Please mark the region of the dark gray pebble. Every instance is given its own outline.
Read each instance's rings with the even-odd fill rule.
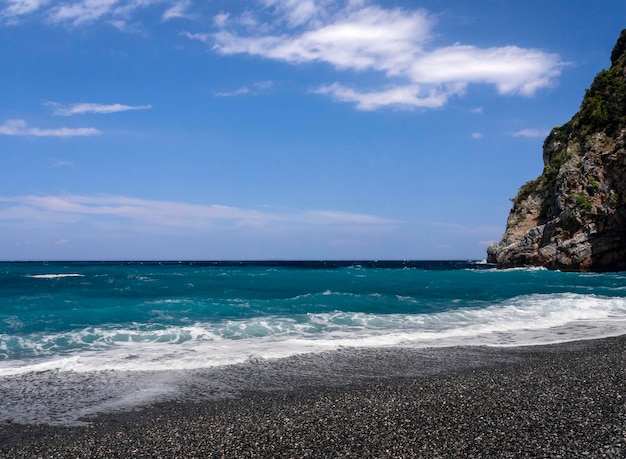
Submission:
[[[477,348],[458,348],[436,351],[441,363],[441,371],[415,372],[420,365],[433,365],[422,353],[388,349],[385,370],[400,355],[406,371],[367,377],[347,384],[315,385],[307,387],[302,381],[280,390],[243,392],[235,399],[195,401],[188,399],[155,405],[140,411],[104,415],[81,427],[30,426],[8,423],[0,426],[0,458],[251,458],[454,458],[623,458],[626,452],[626,337],[599,340],[550,346],[503,349],[483,349],[480,364],[472,364]],[[352,355],[350,365],[358,372],[359,364]],[[446,353],[454,355],[453,364],[446,364]],[[366,351],[361,358],[368,359]]]

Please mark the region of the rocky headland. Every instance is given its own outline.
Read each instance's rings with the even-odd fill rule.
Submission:
[[[539,177],[524,184],[513,201],[513,206],[508,218],[506,230],[500,242],[494,243],[489,247],[487,261],[501,268],[536,266],[569,271],[609,271],[626,270],[626,28],[621,34],[611,54],[611,67],[600,72],[586,91],[580,109],[569,122],[554,128],[543,143],[544,170]]]

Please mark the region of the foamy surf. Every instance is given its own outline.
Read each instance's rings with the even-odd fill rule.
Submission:
[[[24,276],[29,278],[38,279],[54,279],[65,278],[80,277],[84,277],[84,275],[76,273],[64,273],[60,274],[44,274],[30,275]]]
[[[519,345],[537,345],[620,335],[626,332],[626,299],[622,298],[563,293],[559,294],[540,294],[520,296],[489,307],[452,309],[434,314],[379,314],[335,311],[327,313],[313,313],[289,317],[275,316],[193,324],[189,326],[165,326],[157,324],[136,324],[131,327],[93,327],[53,334],[38,333],[17,338],[6,334],[0,335],[0,376],[55,370],[77,372],[106,371],[187,370],[237,364],[252,358],[280,358],[302,353],[320,352],[345,347],[434,347],[464,345],[512,346]]]

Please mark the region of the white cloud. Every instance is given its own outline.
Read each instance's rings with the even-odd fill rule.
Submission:
[[[472,139],[479,139],[483,138],[483,134],[479,132],[475,132],[471,134]]]
[[[54,160],[50,167],[53,168],[64,167],[68,166],[72,166],[74,165],[73,161],[61,160]]]
[[[309,63],[325,63],[341,71],[374,72],[384,76],[383,88],[364,90],[355,86],[349,87],[337,82],[323,85],[315,92],[330,95],[337,100],[354,103],[360,110],[371,110],[391,106],[406,108],[424,107],[433,108],[443,107],[450,97],[463,94],[470,84],[492,84],[498,93],[530,96],[540,89],[553,85],[564,64],[558,55],[514,46],[483,48],[470,45],[458,44],[436,48],[428,48],[434,35],[435,18],[424,10],[387,9],[368,5],[364,0],[339,2],[302,0],[256,0],[266,8],[260,14],[271,14],[266,20],[250,19],[250,10],[246,11],[248,27],[240,28],[241,21],[223,12],[215,22],[218,28],[216,33],[185,34],[190,38],[210,44],[216,52],[226,55],[245,54],[296,64]],[[254,24],[264,24],[255,29]]]
[[[162,19],[165,21],[177,18],[184,18],[189,17],[188,9],[191,7],[191,0],[182,0],[178,1],[163,13]]]
[[[550,130],[540,129],[536,129],[526,128],[512,133],[512,136],[515,137],[538,138],[545,137],[549,134]]]
[[[115,5],[107,14],[107,20],[117,28],[123,31],[127,30],[132,31],[142,28],[136,24],[130,26],[128,22],[132,22],[134,14],[139,10],[148,8],[154,6],[164,6],[171,5],[175,6],[179,0],[118,0]],[[81,0],[85,2],[90,0]]]
[[[253,96],[258,95],[265,94],[272,90],[274,84],[270,81],[264,81],[255,83],[249,86],[245,86],[232,91],[227,91],[217,92],[213,94],[217,97],[231,97],[243,95],[251,95]]]
[[[298,25],[308,21],[314,16],[319,7],[316,4],[315,0],[262,0],[265,6],[273,6],[278,10],[282,10],[285,17],[287,17],[292,25]]]
[[[76,27],[88,25],[96,21],[104,21],[114,26],[120,30],[132,30],[133,27],[128,28],[128,22],[132,19],[135,12],[139,10],[155,6],[165,8],[162,14],[162,20],[166,21],[178,17],[187,17],[186,9],[191,5],[191,0],[77,0],[79,1],[66,2],[52,6],[44,12],[50,22],[58,24],[70,24]]]
[[[108,114],[134,110],[144,110],[151,109],[152,105],[131,106],[117,103],[115,104],[111,104],[79,103],[67,106],[53,102],[48,102],[45,104],[55,108],[54,115],[69,116],[80,114]]]
[[[226,91],[216,92],[213,94],[217,97],[232,97],[242,95],[246,95],[250,94],[250,88],[246,86],[232,91]]]
[[[262,36],[242,36],[227,30],[221,30],[213,36],[215,40],[215,49],[222,54],[246,53],[293,63],[312,62],[326,62],[340,69],[363,70],[373,69],[395,74],[406,71],[412,57],[412,53],[429,36],[430,20],[427,14],[420,10],[409,14],[400,10],[385,10],[375,7],[370,7],[348,13],[348,17],[340,17],[321,26],[291,35],[286,34]]]
[[[210,43],[212,39],[212,35],[205,33],[198,33],[182,32],[181,35],[193,40],[199,41],[206,44]]]
[[[267,7],[274,7],[276,11],[286,19],[291,26],[297,26],[305,23],[315,18],[324,12],[324,7],[332,3],[328,0],[261,0],[262,4]]]
[[[359,214],[337,211],[307,211],[294,216],[296,220],[300,220],[310,224],[347,224],[351,225],[355,224],[360,225],[381,225],[398,224],[399,222],[365,214]]]
[[[229,19],[229,14],[225,13],[221,13],[219,14],[214,16],[213,20],[216,26],[221,28],[226,27],[227,24]]]
[[[114,6],[118,5],[118,0],[83,0],[78,2],[62,4],[52,9],[49,13],[50,19],[54,22],[69,22],[77,26],[86,23],[92,22],[105,16],[110,14]]]
[[[359,110],[375,110],[383,107],[392,106],[400,108],[438,108],[443,106],[447,101],[449,95],[444,92],[433,91],[428,89],[424,90],[420,87],[416,85],[408,86],[398,86],[387,90],[367,92],[359,92],[353,89],[334,83],[332,85],[320,88],[314,92],[321,94],[329,94],[336,100],[344,102],[354,102]]]
[[[100,134],[100,131],[94,128],[68,128],[66,127],[50,129],[44,129],[32,127],[28,127],[26,122],[23,120],[9,120],[0,126],[0,135],[17,136],[51,137],[66,137],[91,136]]]
[[[270,225],[292,225],[296,224],[315,225],[364,226],[362,225],[384,226],[397,225],[397,221],[370,215],[336,211],[317,211],[273,212],[219,205],[203,205],[166,201],[160,201],[107,195],[87,196],[68,195],[70,196],[32,196],[0,197],[0,221],[16,221],[26,223],[75,223],[80,221],[95,224],[102,223],[102,218],[160,227],[181,228],[192,230],[202,230],[216,225],[260,227]]]
[[[13,18],[18,17],[24,15],[30,14],[38,10],[49,2],[49,0],[5,0],[6,7],[0,11],[0,17]]]
[[[473,46],[461,45],[456,45],[449,47],[441,48],[421,55],[413,62],[408,72],[412,80],[424,83],[460,83],[464,84],[475,83],[486,83],[495,85],[498,91],[503,94],[517,93],[527,95],[531,95],[539,89],[550,85],[554,78],[560,74],[561,63],[557,55],[545,53],[541,51],[510,46],[495,48],[481,49]]]

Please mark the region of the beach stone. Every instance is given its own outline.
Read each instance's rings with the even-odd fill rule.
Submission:
[[[198,374],[189,393],[180,394],[177,400],[155,404],[143,410],[113,413],[90,419],[88,425],[67,427],[6,423],[0,426],[0,458],[64,457],[89,458],[255,457],[264,458],[324,457],[335,458],[448,458],[453,457],[498,458],[599,458],[624,456],[626,441],[626,336],[556,345],[514,348],[388,349],[384,351],[363,349],[324,354],[330,368],[344,368],[365,376],[345,383],[340,373],[335,380],[323,375],[311,384],[311,372],[297,376],[304,361],[275,361],[277,371],[270,377],[280,379],[281,372],[289,382],[281,388],[243,390],[236,397],[217,399],[204,398]],[[371,370],[372,356],[386,356],[378,374]],[[271,373],[273,362],[264,362],[264,368]],[[302,360],[316,361],[311,355]]]

